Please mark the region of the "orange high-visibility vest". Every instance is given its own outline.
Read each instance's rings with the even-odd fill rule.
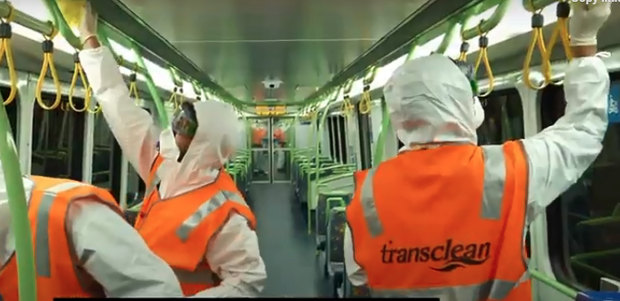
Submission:
[[[252,129],[252,141],[253,145],[262,145],[262,139],[266,137],[267,131],[265,128],[261,127],[257,127]]]
[[[191,296],[208,288],[219,285],[220,281],[216,273],[212,271],[205,259],[206,250],[211,239],[225,224],[233,213],[238,213],[246,218],[251,228],[255,229],[255,217],[238,190],[235,183],[229,175],[222,169],[215,182],[194,190],[169,199],[161,200],[155,183],[158,183],[157,170],[163,160],[159,155],[151,169],[150,175],[147,181],[147,196],[136,221],[135,227],[143,238],[151,250],[170,265],[178,278],[185,296]]]
[[[355,261],[366,271],[371,295],[381,297],[432,297],[445,296],[453,300],[531,300],[531,290],[524,245],[524,230],[527,202],[528,165],[521,143],[515,141],[493,146],[448,145],[437,148],[407,152],[381,164],[375,168],[357,173],[354,198],[347,209],[347,219],[351,230]]]
[[[105,190],[97,187],[72,180],[32,176],[35,185],[32,192],[28,208],[28,216],[30,221],[34,248],[37,296],[38,301],[49,301],[59,297],[105,297],[101,286],[88,274],[83,269],[78,267],[78,261],[72,248],[66,230],[66,215],[70,204],[77,199],[89,198],[107,205],[113,210],[122,216],[121,211],[111,194]],[[15,301],[19,300],[18,291],[18,281],[16,257],[14,253],[10,260],[0,271],[0,296],[6,301]]]
[[[286,138],[284,130],[280,128],[276,128],[274,131],[274,139],[278,140],[280,143],[284,143]]]

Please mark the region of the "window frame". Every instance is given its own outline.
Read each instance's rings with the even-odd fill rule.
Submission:
[[[557,281],[580,291],[587,291],[593,289],[579,282],[570,264],[570,257],[571,257],[568,240],[569,233],[568,224],[565,220],[565,215],[562,214],[565,209],[561,200],[563,193],[548,206],[545,211],[547,223],[546,227],[547,231],[548,257],[552,271]],[[537,107],[540,118],[540,124],[543,125],[542,98],[543,89],[539,93]],[[609,73],[610,79],[610,83],[620,82],[620,71]],[[551,125],[555,124],[557,118]],[[544,129],[541,125],[540,131]]]
[[[500,90],[493,91],[489,96],[480,98],[481,106],[483,102],[489,101],[489,98],[493,97],[509,97],[512,95],[516,95],[519,100],[519,106],[521,109],[521,121],[522,119],[521,126],[521,137],[515,139],[525,139],[525,114],[523,106],[523,100],[517,89],[514,87],[508,87]],[[479,133],[479,129],[476,129],[476,133],[478,137],[478,145],[491,145],[495,143],[484,144],[480,144],[480,136],[483,136]],[[485,117],[481,126],[487,121],[488,116],[487,111],[483,105],[483,110],[485,114]],[[506,140],[499,143],[500,144],[504,143],[510,140]],[[500,118],[501,121],[501,115]]]

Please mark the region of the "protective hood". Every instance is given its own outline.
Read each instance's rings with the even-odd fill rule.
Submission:
[[[1,163],[0,161],[0,264],[9,256],[11,251],[14,250],[14,239],[12,239],[12,232],[10,231],[11,225],[11,216],[8,201],[8,197],[6,188],[6,184]],[[27,201],[34,185],[32,181],[24,177],[23,180]]]
[[[175,142],[173,134],[170,128],[164,129],[160,135],[160,154],[166,159],[162,167],[166,171],[159,174],[161,181],[160,187],[165,186],[166,191],[183,191],[185,187],[192,187],[201,186],[212,181],[217,175],[217,170],[223,166],[238,147],[238,137],[241,129],[238,118],[233,108],[228,104],[211,100],[194,102],[198,126],[193,139],[181,162],[176,162],[180,152]]]
[[[393,126],[397,133],[398,138],[408,147],[424,144],[449,143],[460,143],[477,144],[477,138],[476,129],[481,125],[484,118],[484,112],[478,99],[474,96],[470,82],[462,71],[448,58],[438,53],[406,62],[393,73],[384,88],[385,99]]]

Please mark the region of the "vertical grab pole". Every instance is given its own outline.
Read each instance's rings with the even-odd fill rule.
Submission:
[[[2,165],[8,198],[11,217],[11,226],[14,232],[16,255],[18,270],[18,282],[19,300],[26,301],[34,301],[37,299],[35,275],[34,255],[32,243],[32,235],[29,221],[24,188],[16,149],[6,111],[4,106],[0,106],[0,158]]]

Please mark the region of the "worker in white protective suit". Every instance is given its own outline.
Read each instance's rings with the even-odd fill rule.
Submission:
[[[123,218],[119,208],[111,195],[107,190],[72,180],[32,176],[23,178],[34,245],[37,297],[38,301],[46,301],[61,297],[179,297],[183,296],[179,283],[170,267],[150,250],[140,236]],[[15,234],[11,226],[11,215],[3,169],[0,163],[0,300],[11,301],[18,301],[18,270],[15,252]]]
[[[159,130],[148,113],[133,104],[127,87],[110,50],[100,45],[96,35],[97,29],[97,18],[87,3],[80,31],[84,48],[80,53],[80,60],[107,122],[126,157],[146,184],[145,200],[135,222],[135,227],[152,250],[172,267],[186,296],[219,297],[256,297],[261,290],[267,273],[259,251],[257,235],[254,230],[255,218],[232,179],[224,170],[224,165],[235,150],[241,125],[231,105],[211,100],[193,103],[185,102],[173,118],[172,126]],[[159,150],[155,146],[159,140]]]
[[[609,76],[602,60],[596,56],[597,33],[610,14],[610,3],[599,1],[596,5],[574,4],[570,25],[573,59],[567,68],[564,84],[567,105],[565,115],[552,126],[531,137],[498,145],[477,146],[476,128],[479,124],[475,117],[473,76],[463,73],[461,66],[441,55],[433,55],[412,60],[399,67],[385,85],[384,92],[392,123],[399,139],[405,143],[398,156],[371,169],[357,173],[354,196],[346,211],[348,226],[345,230],[344,248],[347,277],[355,291],[359,288],[374,297],[438,297],[442,300],[531,300],[531,289],[524,240],[527,227],[533,219],[579,178],[600,153],[607,124],[607,101],[609,90]]]

